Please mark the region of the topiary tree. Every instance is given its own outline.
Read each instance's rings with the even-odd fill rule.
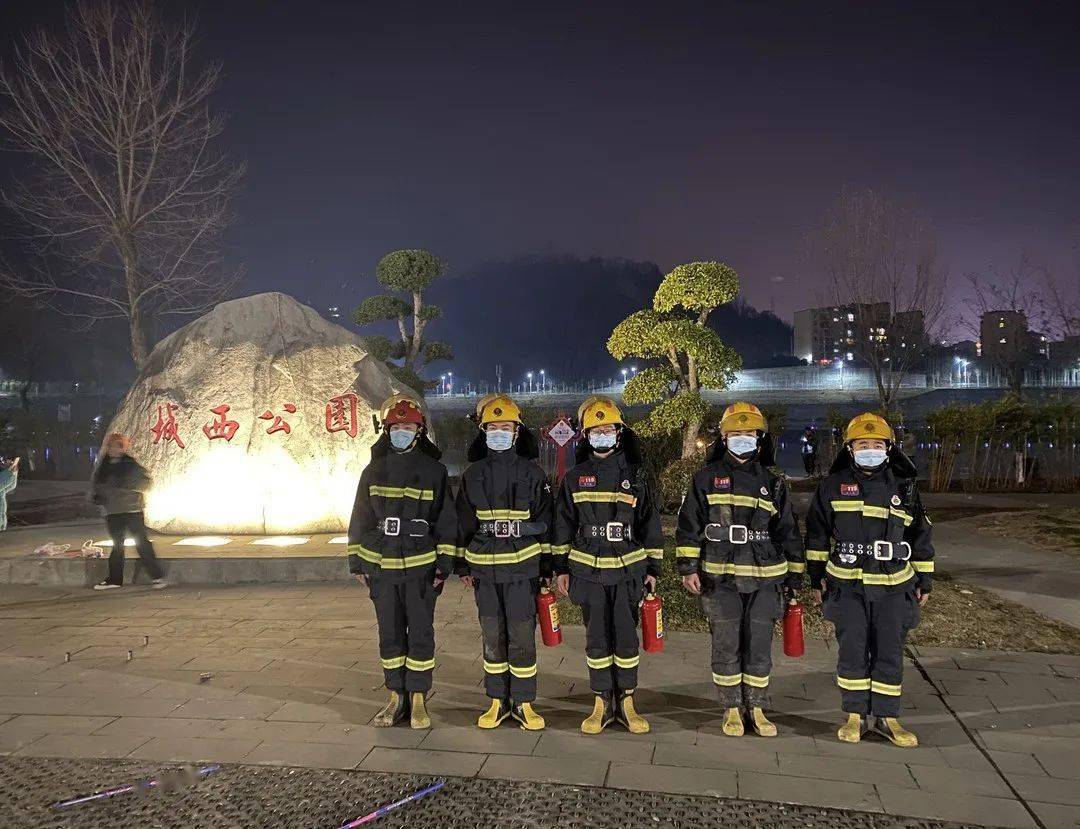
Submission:
[[[434,381],[425,381],[419,375],[422,368],[436,361],[453,359],[453,350],[447,343],[424,340],[423,333],[428,323],[440,318],[442,314],[440,307],[423,303],[423,293],[444,271],[444,264],[428,251],[421,249],[405,249],[391,252],[382,257],[376,268],[376,277],[381,284],[410,296],[410,302],[389,293],[366,298],[352,313],[353,322],[362,326],[381,321],[396,321],[400,339],[394,340],[380,334],[363,337],[371,355],[385,362],[393,374],[407,385],[421,391],[434,385]],[[408,323],[411,317],[411,331]]]
[[[666,434],[682,430],[682,458],[690,458],[702,451],[697,445],[700,428],[709,411],[701,395],[702,389],[723,390],[733,381],[735,371],[742,365],[740,356],[706,325],[710,313],[718,307],[734,300],[739,290],[738,276],[732,268],[719,262],[694,262],[678,266],[665,276],[655,294],[652,308],[635,312],[615,328],[607,343],[608,351],[618,360],[632,357],[657,363],[636,374],[625,386],[622,399],[629,405],[657,404],[637,428],[644,434]]]

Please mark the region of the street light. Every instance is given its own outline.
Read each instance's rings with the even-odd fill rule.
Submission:
[[[839,370],[839,378],[840,390],[844,390],[844,364],[845,362],[842,357],[837,360],[835,367]]]
[[[447,394],[452,394],[453,384],[453,375],[452,370],[451,372],[447,372],[447,376],[448,380],[447,385]]]
[[[540,371],[541,389],[542,392],[546,391],[546,381],[545,370],[541,369]]]
[[[623,368],[625,369],[621,369],[621,373],[624,385],[625,385],[626,381],[627,369]]]
[[[529,392],[531,393],[533,389],[532,379],[534,374],[530,371],[526,375],[529,382]]]
[[[440,375],[440,389],[443,394],[447,393],[446,392],[446,374]]]

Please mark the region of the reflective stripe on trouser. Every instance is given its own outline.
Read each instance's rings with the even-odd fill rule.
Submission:
[[[435,644],[433,623],[436,599],[439,592],[432,584],[428,574],[399,582],[386,581],[375,576],[368,579],[379,631],[379,646],[386,687],[393,691],[426,692],[431,689]]]
[[[712,649],[712,673],[722,707],[765,707],[768,703],[768,684],[772,665],[771,650],[774,626],[782,611],[781,590],[779,585],[771,584],[749,593],[739,593],[733,586],[719,584],[701,595],[701,605],[710,625]]]
[[[899,716],[903,665],[903,653],[907,633],[918,623],[917,603],[910,591],[882,593],[869,602],[861,591],[835,587],[829,592],[824,608],[825,617],[834,624],[839,647],[837,673],[837,683],[841,690],[843,712],[884,717]]]
[[[538,580],[526,579],[505,583],[496,583],[481,577],[475,577],[474,591],[482,635],[486,695],[493,699],[511,699],[515,702],[532,702],[537,698],[537,658],[535,636]]]
[[[591,690],[598,693],[634,690],[637,686],[639,655],[639,643],[637,631],[639,604],[642,597],[643,579],[635,576],[608,586],[571,577],[570,599],[581,608],[586,631],[586,659],[589,669]]]

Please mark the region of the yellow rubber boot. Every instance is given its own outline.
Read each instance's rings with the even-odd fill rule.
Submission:
[[[544,729],[546,724],[544,719],[538,714],[534,710],[531,703],[526,702],[511,706],[510,710],[511,716],[519,722],[522,730],[531,731],[539,731]]]
[[[727,736],[734,737],[740,737],[744,735],[744,723],[741,710],[735,707],[726,709],[721,731]]]
[[[479,717],[477,723],[478,727],[482,729],[492,729],[496,728],[509,716],[511,712],[509,704],[505,701],[492,699],[488,710]]]
[[[860,743],[862,734],[862,716],[856,713],[849,713],[847,721],[838,729],[837,736],[840,741],[851,743]]]
[[[426,709],[426,704],[425,695],[420,692],[413,692],[410,699],[411,703],[410,723],[411,729],[426,729],[431,727],[431,722]]]
[[[581,723],[581,731],[586,734],[599,734],[613,721],[614,717],[611,707],[609,698],[601,694],[596,694],[593,712]]]
[[[375,716],[371,722],[374,727],[391,727],[405,719],[408,709],[404,695],[394,691],[390,691],[390,696],[387,703]]]
[[[777,736],[777,729],[775,725],[767,719],[763,712],[762,708],[756,707],[751,709],[751,721],[755,732],[762,737],[773,737]]]
[[[638,734],[648,733],[650,729],[649,722],[636,712],[633,699],[633,692],[626,692],[620,696],[616,717],[631,733]]]
[[[916,735],[904,728],[897,718],[887,717],[878,717],[875,730],[891,741],[894,745],[904,748],[918,747],[918,739]]]

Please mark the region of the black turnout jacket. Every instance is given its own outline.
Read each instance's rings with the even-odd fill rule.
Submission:
[[[349,527],[347,548],[350,572],[400,581],[420,576],[445,578],[453,574],[457,534],[456,519],[450,494],[446,467],[438,460],[439,450],[424,437],[408,452],[398,452],[391,447],[386,433],[372,447],[372,459],[361,475]]]
[[[934,550],[931,540],[931,523],[923,508],[916,485],[914,464],[901,452],[893,447],[883,467],[868,474],[856,468],[849,452],[845,450],[838,457],[829,475],[822,480],[812,501],[806,520],[806,553],[811,584],[818,588],[822,579],[838,585],[849,585],[868,594],[906,590],[917,584],[924,593],[931,589],[934,566]],[[891,549],[874,542],[891,542]]]
[[[604,584],[615,584],[629,577],[659,576],[662,570],[664,551],[659,512],[642,468],[633,433],[624,428],[619,448],[605,459],[585,450],[579,454],[580,462],[565,474],[556,503],[552,549],[555,573],[570,573],[571,577]],[[609,540],[619,532],[615,525],[622,525],[623,540]]]
[[[802,585],[806,568],[803,544],[792,508],[787,487],[783,479],[769,471],[756,455],[744,463],[739,463],[724,449],[713,454],[719,456],[700,470],[694,477],[679,513],[676,540],[677,567],[680,575],[700,573],[703,578],[734,585],[739,592],[753,592],[767,585],[782,582],[794,589]]]
[[[553,502],[551,488],[544,473],[534,460],[536,443],[524,427],[520,427],[514,448],[498,452],[487,450],[482,433],[470,452],[470,458],[476,460],[464,472],[456,501],[459,531],[457,571],[459,575],[475,575],[499,583],[552,576],[550,540],[553,522]]]

